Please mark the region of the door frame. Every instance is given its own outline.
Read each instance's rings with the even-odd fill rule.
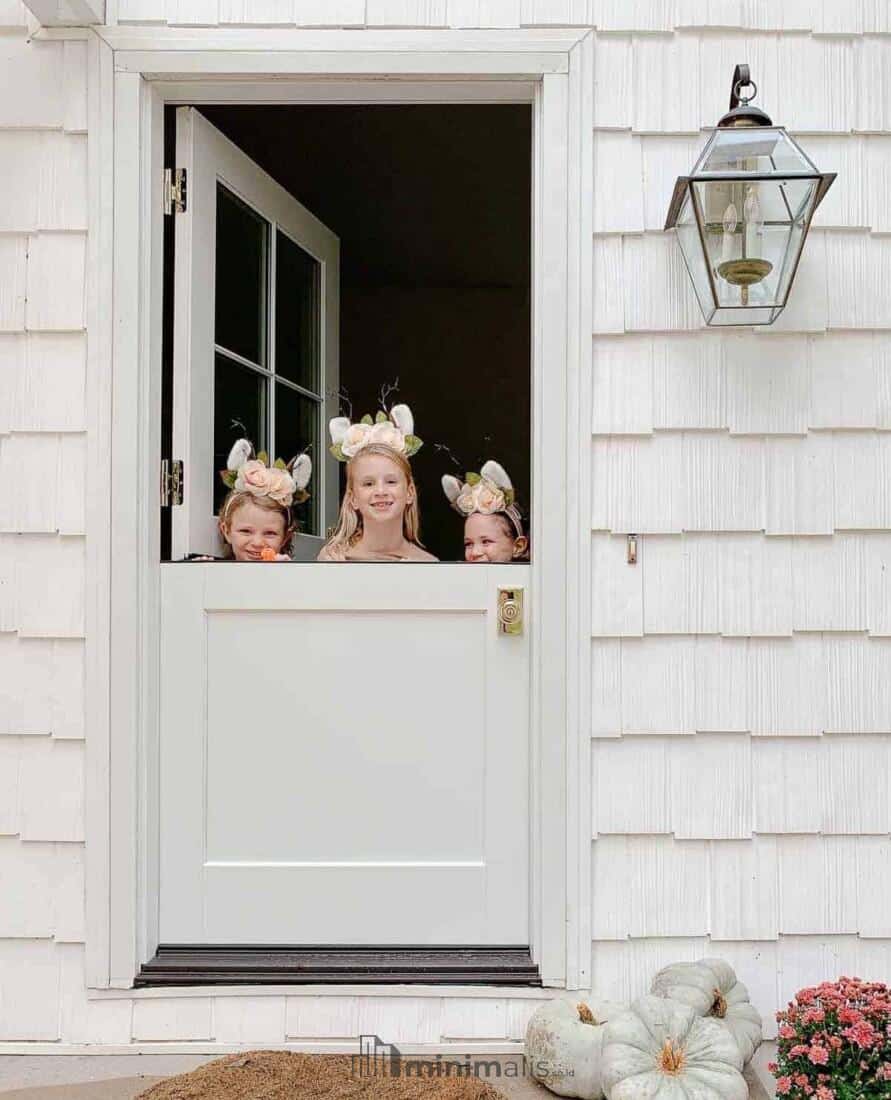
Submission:
[[[86,706],[86,981],[89,989],[132,988],[135,974],[157,948],[158,874],[159,525],[158,486],[161,404],[163,110],[167,103],[235,103],[530,102],[533,106],[533,529],[530,748],[530,947],[544,986],[584,989],[590,985],[590,589],[590,422],[593,309],[591,245],[593,226],[593,32],[542,29],[485,31],[318,31],[151,27],[101,27],[89,38],[88,404]]]

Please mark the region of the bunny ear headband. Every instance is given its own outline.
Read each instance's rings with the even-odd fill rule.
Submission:
[[[329,429],[332,441],[330,452],[338,461],[345,462],[352,458],[367,445],[374,444],[387,446],[409,459],[422,447],[422,440],[414,434],[413,415],[408,405],[400,404],[392,407],[389,412],[379,410],[375,419],[366,414],[358,423],[351,423],[349,417],[337,417],[330,420]]]
[[[246,439],[238,439],[228,455],[226,470],[220,472],[221,479],[229,489],[248,492],[259,497],[265,496],[288,508],[293,502],[302,503],[309,499],[309,493],[305,490],[313,470],[310,456],[304,452],[286,464],[280,457],[270,467],[266,452],[255,453],[252,443]]]
[[[443,475],[441,480],[444,493],[452,507],[460,514],[466,517],[475,513],[486,515],[502,513],[508,517],[516,530],[519,538],[523,535],[522,522],[519,511],[515,504],[515,492],[507,472],[499,463],[489,459],[482,467],[479,473],[467,472],[463,485],[454,475]]]

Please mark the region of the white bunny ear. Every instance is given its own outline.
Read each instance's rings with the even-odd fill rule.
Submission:
[[[503,490],[512,490],[513,486],[507,473],[501,465],[493,460],[489,460],[482,467],[480,471],[481,476]]]
[[[304,453],[297,457],[291,470],[291,475],[295,483],[296,490],[304,490],[309,482],[312,471],[312,463],[309,455]]]
[[[455,476],[447,474],[442,476],[441,482],[444,493],[450,503],[454,504],[462,489],[462,484]]]
[[[400,430],[404,436],[409,436],[414,434],[414,424],[413,415],[408,405],[404,404],[400,404],[392,407],[390,411],[390,417],[393,422]]]
[[[249,440],[243,438],[237,440],[231,449],[227,461],[227,469],[231,471],[238,471],[254,454],[253,446]]]
[[[329,420],[329,431],[331,436],[332,444],[336,445],[343,440],[350,425],[350,419],[347,417],[337,417]]]

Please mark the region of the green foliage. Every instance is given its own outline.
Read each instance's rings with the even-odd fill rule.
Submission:
[[[384,423],[389,421],[389,417],[386,412],[379,410],[376,415],[375,420],[376,423]]]
[[[220,476],[222,481],[231,491],[234,487],[237,476],[237,471],[229,470],[220,471]]]
[[[465,480],[467,484],[473,486],[481,482],[481,477],[479,473],[473,472],[468,472],[465,476]]]
[[[371,426],[374,422],[370,414],[365,414],[362,418],[360,422],[363,424]]]

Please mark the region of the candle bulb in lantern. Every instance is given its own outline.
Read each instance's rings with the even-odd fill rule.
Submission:
[[[732,201],[726,208],[723,215],[723,226],[722,249],[721,258],[722,262],[732,259],[733,241],[733,236],[738,224],[738,213],[735,205]]]

